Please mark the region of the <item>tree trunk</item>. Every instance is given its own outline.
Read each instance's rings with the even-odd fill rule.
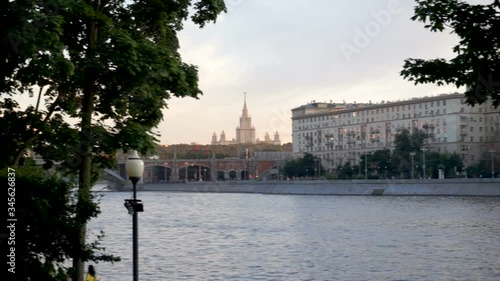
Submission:
[[[81,129],[79,150],[78,153],[81,158],[81,163],[79,171],[79,190],[78,205],[86,204],[90,200],[91,178],[91,164],[92,142],[91,134],[92,116],[94,109],[94,98],[96,94],[96,71],[94,66],[85,65],[85,79],[83,87],[83,94],[81,114]],[[97,40],[97,22],[91,22],[87,24],[89,47],[87,53],[89,61],[96,56],[94,52]],[[85,268],[82,259],[80,250],[77,255],[73,259],[73,266],[76,272],[76,277],[75,281],[84,281],[84,272]],[[78,249],[82,249],[86,242],[86,223],[83,221],[80,231],[80,236],[78,240]]]

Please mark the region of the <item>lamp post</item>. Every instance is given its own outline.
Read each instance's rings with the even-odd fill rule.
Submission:
[[[124,204],[127,209],[129,213],[133,215],[133,280],[138,281],[138,212],[143,212],[143,205],[141,200],[137,200],[136,191],[136,184],[141,178],[143,174],[144,170],[144,163],[138,155],[137,151],[133,150],[130,154],[125,166],[127,175],[132,182],[133,186],[133,199],[126,199]]]
[[[410,154],[411,158],[411,179],[414,179],[414,157],[416,154],[415,152],[411,152]]]
[[[279,159],[276,159],[277,167],[277,180],[280,180],[280,163]]]
[[[322,163],[321,158],[318,158],[318,179],[321,179],[321,171]]]
[[[314,158],[315,165],[314,168],[314,177],[317,178],[318,174],[317,176],[317,171],[318,163],[319,159],[318,158]]]
[[[364,162],[365,166],[365,180],[369,179],[368,178],[367,162],[367,157],[368,153],[366,152],[364,153],[365,159],[365,164]]]
[[[491,153],[491,164],[492,174],[492,178],[495,178],[494,162],[494,156],[495,150],[491,149],[489,152]]]
[[[186,162],[184,163],[185,165],[185,183],[189,182],[188,181],[188,164],[190,163]]]
[[[201,164],[199,164],[198,167],[198,181],[202,181],[201,174]]]
[[[428,149],[429,148],[424,148],[426,147],[420,149],[423,151],[423,162],[422,166],[423,170],[423,179],[426,179],[426,168],[425,153]]]

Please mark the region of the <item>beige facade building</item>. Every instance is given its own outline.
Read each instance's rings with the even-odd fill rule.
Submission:
[[[280,145],[281,143],[278,131],[275,132],[273,140],[267,131],[264,137],[264,140],[256,139],[255,129],[252,124],[252,120],[249,114],[246,102],[246,92],[244,95],[244,105],[242,110],[242,114],[239,119],[239,125],[236,129],[236,137],[231,140],[226,140],[226,135],[224,131],[220,134],[220,138],[218,140],[215,131],[212,136],[211,144],[214,145],[245,144],[246,143],[265,143],[269,144]]]
[[[405,128],[411,131],[419,129],[427,133],[426,147],[431,151],[446,153],[456,153],[460,155],[466,166],[489,158],[495,153],[500,153],[500,108],[494,109],[489,102],[472,107],[464,103],[464,95],[456,93],[392,102],[386,102],[362,104],[353,104],[320,103],[314,101],[308,104],[292,109],[292,126],[293,152],[296,154],[308,152],[321,158],[323,164],[328,170],[349,161],[353,165],[359,164],[360,156],[365,153],[385,148],[394,149],[394,136],[401,130]]]

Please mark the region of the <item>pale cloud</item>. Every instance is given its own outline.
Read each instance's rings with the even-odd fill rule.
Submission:
[[[190,98],[168,100],[169,109],[164,110],[164,121],[160,124],[161,142],[165,144],[198,142],[204,144],[209,143],[213,132],[219,134],[223,129],[229,138],[235,137],[235,129],[238,124],[243,104],[243,92],[247,92],[247,102],[258,137],[262,139],[267,131],[272,135],[279,130],[283,142],[291,141],[291,109],[312,101],[359,102],[406,99],[457,91],[454,87],[430,85],[415,86],[398,75],[406,58],[449,58],[453,56],[451,49],[457,42],[456,36],[449,33],[433,33],[425,29],[423,23],[410,21],[416,1],[410,0],[370,0],[348,1],[314,0],[227,0],[228,13],[221,16],[215,24],[210,24],[201,29],[189,22],[185,22],[185,28],[179,35],[183,60],[199,67],[200,87],[204,93],[198,100]],[[365,30],[376,22],[380,25],[380,30],[369,37],[370,42],[347,60],[340,47],[343,41],[353,45],[357,30]],[[37,99],[23,96],[22,104],[35,104]],[[385,21],[378,19],[383,11],[389,11],[390,18]],[[399,4],[398,9],[390,11],[388,7],[392,3]],[[471,0],[470,3],[491,3],[489,0]]]
[[[457,42],[457,37],[449,33],[433,33],[423,28],[424,24],[411,21],[415,2],[410,0],[342,1],[318,0],[240,0],[217,23],[200,30],[191,24],[186,24],[186,28],[181,34],[181,52],[185,61],[198,65],[200,70],[200,86],[205,93],[199,100],[179,99],[169,101],[170,109],[165,111],[165,120],[160,128],[164,133],[162,143],[209,143],[213,132],[219,134],[223,129],[229,139],[234,137],[243,104],[243,92],[247,92],[247,102],[257,136],[262,139],[267,131],[272,135],[278,129],[283,142],[291,141],[291,109],[312,101],[359,102],[406,99],[458,91],[454,87],[427,85],[416,86],[402,78],[399,73],[406,58],[423,58],[452,57],[451,49]],[[353,42],[357,29],[364,30],[374,22],[380,24],[380,29],[369,38],[370,42],[348,61],[339,46],[343,42]],[[389,11],[391,18],[384,21],[377,17],[383,16],[384,11]]]

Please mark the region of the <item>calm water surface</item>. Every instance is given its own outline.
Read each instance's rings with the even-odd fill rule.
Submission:
[[[140,192],[137,197],[143,200],[145,211],[139,214],[139,278],[146,281],[165,280],[420,280],[500,280],[500,198],[452,197],[318,196],[240,194],[219,194],[152,192]],[[104,229],[106,236],[103,243],[108,253],[120,256],[122,261],[114,264],[100,263],[95,266],[104,281],[132,280],[132,219],[123,205],[124,199],[131,199],[131,193],[102,192],[100,216],[89,225],[89,232],[95,234]]]

